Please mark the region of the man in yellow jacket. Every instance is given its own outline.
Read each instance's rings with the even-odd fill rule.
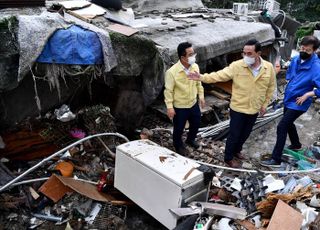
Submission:
[[[182,155],[186,155],[187,151],[182,141],[182,136],[186,121],[189,121],[189,130],[186,143],[194,148],[198,148],[199,144],[195,140],[200,124],[201,113],[199,108],[198,99],[202,106],[204,106],[204,91],[200,81],[190,81],[188,78],[188,73],[199,72],[199,67],[195,62],[196,56],[191,43],[185,42],[178,45],[177,51],[178,53],[179,61],[168,70],[165,75],[165,89],[164,94],[168,117],[173,121],[174,128],[173,129],[173,144],[176,150],[176,152]]]
[[[239,163],[233,159],[235,158],[244,159],[244,157],[241,153],[242,147],[250,134],[259,113],[262,117],[265,113],[268,105],[273,95],[275,87],[275,71],[272,64],[266,61],[261,58],[261,45],[256,39],[252,39],[247,41],[243,49],[243,59],[233,62],[227,67],[219,71],[201,75],[198,73],[193,73],[189,74],[189,79],[201,81],[205,83],[225,82],[226,81],[232,80],[232,94],[230,106],[230,131],[227,139],[224,159],[226,164],[231,167],[240,167]]]

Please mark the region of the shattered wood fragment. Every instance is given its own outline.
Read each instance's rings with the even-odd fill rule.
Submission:
[[[218,92],[219,91],[214,90],[210,90],[208,93],[219,98],[220,99],[224,100],[228,100],[230,99],[230,95]]]
[[[52,175],[39,189],[39,191],[52,200],[56,203],[57,202],[67,193],[70,193],[74,191],[70,188],[66,186],[58,179],[56,175]]]
[[[297,191],[291,194],[279,194],[271,193],[267,194],[267,195],[266,199],[256,204],[257,208],[258,211],[262,213],[262,216],[266,218],[270,218],[277,204],[278,200],[281,200],[286,203],[289,203],[293,201],[302,201],[306,199],[307,198],[311,198],[313,195],[311,186],[305,188],[301,188]]]
[[[216,87],[223,90],[224,91],[229,94],[232,94],[232,81],[227,81],[229,82],[219,82],[212,84]]]
[[[19,130],[19,131],[6,134],[3,135],[3,138],[6,143],[6,149],[0,149],[0,156],[8,158],[12,160],[23,160],[27,161],[47,156],[57,151],[57,147],[50,142],[43,139],[39,134],[40,131],[32,130],[34,131],[24,130]]]
[[[40,196],[32,187],[29,187],[29,189],[30,193],[33,198],[33,199],[37,200]]]
[[[13,196],[12,196],[8,194],[1,194],[0,199],[0,210],[4,210],[17,209],[22,205],[26,203],[27,199],[25,196],[19,196],[21,197]]]

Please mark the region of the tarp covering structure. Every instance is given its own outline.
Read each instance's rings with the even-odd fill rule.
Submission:
[[[37,62],[44,63],[63,64],[86,65],[103,64],[103,58],[102,47],[99,38],[96,33],[78,26],[73,25],[66,29],[59,29],[51,36],[37,60]]]
[[[58,29],[67,28],[75,24],[80,26],[85,29],[95,32],[98,37],[102,47],[104,73],[108,72],[117,65],[116,59],[108,32],[88,23],[82,21],[70,15],[66,14],[63,17],[56,13],[43,12],[41,15],[24,16],[20,15],[18,18],[19,22],[18,37],[18,41],[20,49],[19,69],[18,76],[18,81],[22,80],[30,70],[31,67],[41,53],[51,35]]]

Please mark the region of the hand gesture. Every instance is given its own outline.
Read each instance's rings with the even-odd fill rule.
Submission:
[[[304,96],[298,97],[296,99],[296,103],[297,105],[301,105],[307,100],[309,96],[306,94],[302,95]]]
[[[188,74],[188,78],[189,80],[193,80],[200,81],[200,75],[196,70],[195,72],[191,72]]]

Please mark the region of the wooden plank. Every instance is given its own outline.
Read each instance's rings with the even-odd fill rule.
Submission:
[[[209,92],[208,90],[208,93],[219,98],[220,99],[226,100],[230,100],[230,95],[218,92],[219,91],[214,90],[210,90]]]
[[[39,189],[39,191],[52,200],[56,203],[57,202],[67,193],[72,193],[73,191],[72,189],[65,185],[58,179],[56,175],[52,175]]]
[[[0,149],[0,157],[5,157],[12,160],[30,160],[44,157],[52,154],[59,149],[53,143],[43,140],[37,130],[32,131],[26,130],[20,130],[20,131],[4,134],[2,136],[3,140],[6,145],[4,149]]]
[[[212,84],[214,86],[218,88],[223,90],[225,92],[229,94],[232,94],[232,79],[231,81],[223,82],[219,82]]]

